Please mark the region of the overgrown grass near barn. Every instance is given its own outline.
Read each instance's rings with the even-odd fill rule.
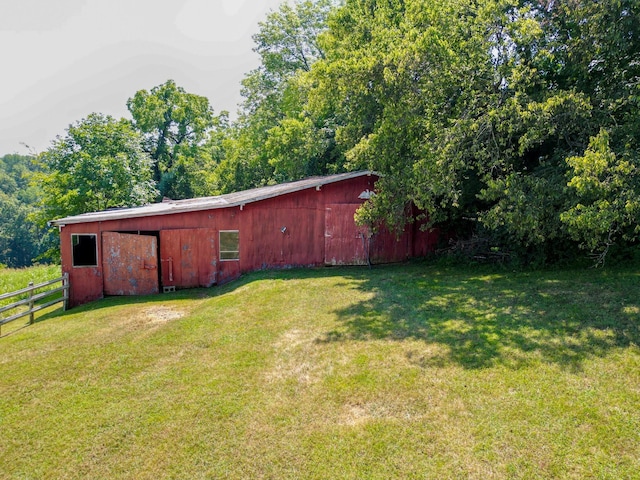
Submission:
[[[437,267],[421,263],[391,267],[328,269],[254,273],[224,287],[137,298],[110,298],[54,316],[0,340],[0,477],[9,478],[571,478],[636,478],[640,465],[640,273],[636,270],[586,270],[516,273]]]
[[[12,268],[0,267],[0,295],[3,294],[21,290],[28,287],[29,282],[33,282],[34,286],[57,278],[62,275],[60,265],[39,265],[31,267],[16,269]],[[24,327],[30,321],[28,316],[0,326],[0,337],[10,334]],[[28,306],[24,305],[0,314],[0,320],[1,320],[19,312],[28,311]],[[5,306],[23,299],[28,298],[27,293],[19,296],[8,298],[0,301],[0,307]],[[62,309],[62,303],[56,305],[38,312],[35,316],[43,316],[57,309]],[[57,293],[41,301],[41,302],[50,301],[56,298],[60,298],[63,293]],[[43,291],[39,289],[37,293]]]
[[[27,287],[29,282],[36,284],[45,282],[61,276],[61,270],[60,265],[39,265],[34,267],[16,269],[12,268],[0,267],[0,294],[16,291]],[[11,303],[16,299],[10,299],[12,300],[0,301],[0,305]]]

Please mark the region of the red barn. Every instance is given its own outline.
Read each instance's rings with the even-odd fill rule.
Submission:
[[[435,233],[420,230],[417,225],[409,225],[401,236],[382,231],[370,236],[366,229],[355,225],[354,212],[374,191],[377,175],[366,171],[318,177],[218,196],[166,202],[140,207],[116,209],[73,216],[52,221],[60,230],[62,270],[70,275],[70,307],[111,295],[139,295],[170,291],[178,288],[207,287],[239,277],[242,273],[260,269],[331,265],[358,265],[395,262],[426,254],[433,250],[437,239]]]

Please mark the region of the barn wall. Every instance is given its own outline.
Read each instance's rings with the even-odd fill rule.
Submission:
[[[371,240],[370,251],[371,259],[372,263],[389,263],[405,261],[410,258],[423,257],[435,251],[439,236],[439,230],[423,229],[426,223],[426,219],[421,219],[405,226],[402,232],[391,232],[386,227],[381,227]],[[419,218],[421,212],[414,206],[411,215],[415,218]]]
[[[353,212],[364,201],[358,197],[365,190],[374,190],[375,176],[364,176],[344,181],[325,185],[318,189],[313,188],[246,205],[240,215],[241,271],[245,272],[268,268],[285,268],[297,266],[319,266],[332,262],[326,260],[326,225],[327,209],[332,205],[344,205],[343,211],[349,211],[348,218],[336,223],[351,230],[344,237],[354,237],[350,243],[345,243],[341,254],[345,261],[336,263],[361,264],[367,256],[354,250],[354,244],[361,245],[361,240],[356,237],[358,229],[353,223]]]
[[[178,287],[208,286],[237,278],[241,273],[268,268],[286,268],[296,266],[320,266],[326,264],[353,264],[398,262],[411,257],[424,255],[434,248],[438,234],[420,231],[419,225],[409,225],[399,237],[383,229],[368,240],[366,230],[354,225],[353,213],[363,201],[359,196],[364,190],[374,191],[376,176],[363,176],[268,199],[239,206],[213,210],[69,225],[61,228],[62,269],[70,275],[70,306],[79,305],[102,297],[104,290],[101,232],[142,232],[157,235],[159,243],[158,275],[160,287],[174,285]],[[98,240],[98,267],[73,267],[71,257],[71,233],[96,233]],[[239,230],[240,260],[221,261],[219,257],[219,232],[225,230]],[[170,256],[172,264],[171,279],[169,277],[168,260]]]
[[[113,232],[102,232],[102,267],[103,289],[105,295],[146,295],[159,293],[158,274],[158,240],[156,236],[117,233]]]
[[[246,205],[242,212],[240,225],[241,263],[242,273],[258,269],[316,265],[321,264],[323,256],[323,238],[322,221],[324,198],[323,192],[310,189]]]
[[[425,228],[427,221],[426,219],[422,219],[413,224],[413,237],[414,239],[413,244],[412,257],[423,257],[436,251],[440,235],[440,231],[437,229],[427,229]],[[413,212],[414,217],[419,217],[420,213],[414,205]]]
[[[102,243],[102,232],[156,232],[167,231],[179,232],[174,237],[178,241],[171,243],[172,251],[160,242],[160,287],[176,285],[180,287],[209,286],[215,283],[222,283],[237,278],[240,274],[240,261],[229,261],[219,262],[216,248],[214,252],[210,244],[218,245],[218,231],[223,230],[239,230],[239,207],[226,209],[151,217],[146,217],[68,225],[62,228],[60,239],[61,243],[62,271],[68,273],[71,285],[69,304],[75,306],[104,297],[104,279]],[[72,267],[71,234],[96,234],[98,247],[98,267]],[[172,268],[176,281],[168,282],[168,262],[164,260],[171,255],[175,256]],[[195,255],[189,255],[191,249]],[[188,265],[194,261],[197,265]]]
[[[199,229],[199,232],[183,232],[195,236],[193,243],[188,243],[188,235],[179,235],[177,240],[182,248],[190,247],[199,252],[205,252],[207,256],[196,256],[198,265],[194,267],[197,273],[197,277],[202,280],[198,285],[209,286],[212,282],[212,262],[216,261],[217,274],[215,279],[218,284],[238,277],[240,273],[240,263],[236,261],[220,261],[211,258],[211,249],[204,248],[213,241],[217,246],[218,240],[218,231],[223,230],[240,230],[240,217],[242,212],[239,207],[231,207],[226,209],[181,213],[149,217],[133,218],[101,222],[101,231],[109,231],[132,232],[141,231],[156,232],[170,230],[188,230]],[[173,244],[171,249],[167,250],[167,245],[163,245],[161,236],[160,243],[162,279],[166,278],[164,272],[168,266],[166,260],[169,255],[175,258],[179,256],[175,248],[177,244]],[[182,265],[176,261],[173,266],[176,273],[176,278],[180,278],[183,267],[185,271],[192,271],[188,265]],[[175,283],[179,287],[185,287],[194,286],[192,281],[185,278],[185,284]],[[242,232],[240,242],[242,249]],[[165,285],[172,285],[169,281]]]
[[[165,229],[160,231],[161,282],[163,287],[176,286],[183,288],[204,287],[210,287],[217,282],[218,252],[217,248],[218,240],[218,231],[212,228],[182,228],[180,229]]]
[[[354,178],[344,182],[338,182],[322,186],[327,204],[363,203],[363,200],[358,198],[363,191],[369,190],[370,192],[374,190],[377,176],[363,176]]]
[[[98,223],[86,223],[82,224],[69,225],[62,228],[60,233],[61,249],[62,269],[63,273],[68,273],[71,288],[69,290],[69,306],[74,306],[90,302],[103,297],[102,258],[102,248],[99,240],[100,234]],[[98,237],[98,267],[73,267],[72,260],[72,251],[71,234],[96,234]]]

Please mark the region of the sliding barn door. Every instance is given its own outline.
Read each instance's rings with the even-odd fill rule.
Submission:
[[[173,286],[181,288],[200,287],[209,287],[217,282],[217,263],[216,230],[207,228],[187,229],[165,230],[160,231],[161,269],[162,287]]]
[[[327,206],[325,213],[325,264],[330,265],[363,265],[367,264],[367,254],[368,242],[365,229],[356,225],[354,218],[355,213],[360,204],[332,204]]]
[[[158,265],[157,238],[153,236],[126,234],[111,232],[102,232],[102,258],[104,281],[104,295],[143,295],[159,293],[158,279]]]

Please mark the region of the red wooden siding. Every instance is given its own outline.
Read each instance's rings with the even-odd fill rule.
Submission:
[[[216,283],[217,269],[217,253],[216,244],[217,230],[210,228],[203,228],[199,229],[160,230],[160,247],[162,282],[162,286],[175,286],[184,288],[193,287],[209,287]]]
[[[72,248],[71,233],[82,234],[92,233],[95,234],[100,232],[99,223],[84,223],[86,224],[71,225],[62,229],[60,234],[61,262],[62,271],[68,273],[70,281],[74,281],[75,289],[72,285],[69,291],[69,306],[80,305],[103,297],[103,286],[101,262],[101,242],[97,241],[98,251],[98,266],[94,267],[73,267],[72,260]]]
[[[433,251],[437,237],[435,233],[422,232],[417,225],[409,225],[399,237],[382,229],[370,238],[366,229],[356,226],[353,215],[363,201],[359,196],[365,190],[374,191],[376,178],[374,174],[356,177],[248,203],[244,205],[143,217],[105,220],[99,222],[71,223],[61,228],[62,269],[70,275],[70,305],[78,305],[107,295],[124,293],[126,284],[146,285],[154,274],[156,288],[171,287],[184,288],[219,284],[237,278],[240,274],[258,269],[335,264],[364,265],[369,259],[373,263],[396,262]],[[96,235],[100,238],[109,239],[105,245],[98,241],[98,267],[72,267],[70,235],[75,233]],[[123,269],[113,262],[112,249],[127,250],[138,244],[136,238],[143,242],[156,241],[155,271],[151,259],[140,261],[140,253],[132,253],[132,257],[120,254],[123,264],[136,264],[139,268]],[[221,261],[219,253],[219,231],[239,231],[239,259]]]
[[[243,272],[267,268],[280,268],[297,266],[320,265],[323,259],[323,208],[323,192],[312,189],[246,205],[241,213],[240,232],[240,265]]]
[[[356,225],[354,221],[354,215],[360,204],[349,203],[345,204],[328,204],[325,210],[325,248],[324,263],[328,265],[366,265],[368,261],[368,238],[367,229]]]

